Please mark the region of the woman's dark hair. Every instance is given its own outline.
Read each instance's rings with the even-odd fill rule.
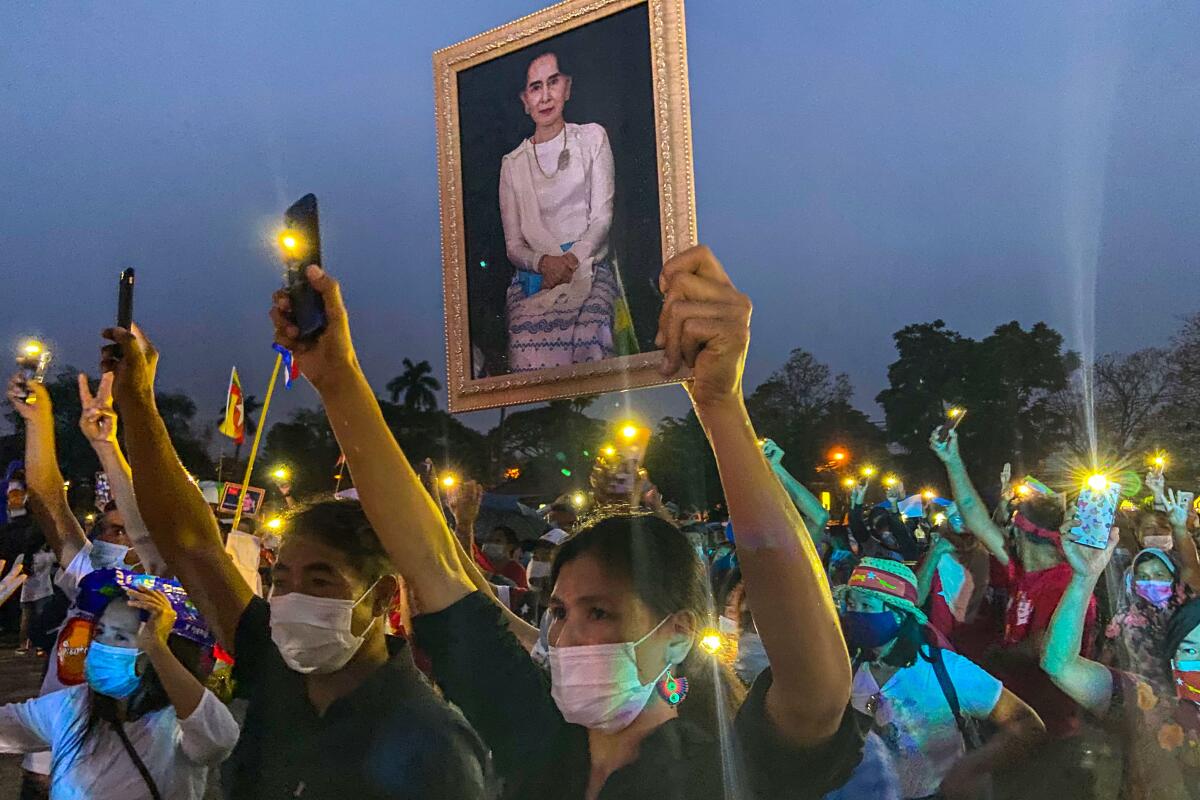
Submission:
[[[923,627],[913,614],[901,611],[897,611],[902,617],[901,625],[896,637],[894,645],[886,656],[881,659],[883,663],[896,668],[906,668],[912,666],[916,661],[922,646],[928,643]]]
[[[342,553],[354,571],[363,577],[365,583],[373,583],[382,577],[395,572],[393,565],[372,527],[359,501],[350,499],[325,499],[306,504],[291,512],[286,519],[286,539],[296,537],[318,542]]]
[[[573,74],[570,68],[568,58],[560,49],[546,48],[539,51],[527,60],[523,60],[520,73],[520,87],[517,93],[523,93],[528,85],[528,74],[530,65],[539,59],[548,56],[555,56],[559,74],[570,78]]]
[[[651,515],[615,515],[589,525],[564,542],[558,550],[551,574],[551,586],[555,585],[563,566],[583,556],[594,558],[611,574],[628,580],[635,595],[657,615],[665,616],[681,611],[692,612],[697,625],[692,646],[687,656],[674,673],[689,678],[689,697],[679,707],[680,717],[689,719],[715,735],[720,731],[720,706],[724,705],[725,719],[733,719],[745,696],[745,690],[727,666],[717,660],[700,646],[699,641],[713,614],[712,601],[705,569],[685,536],[668,522]]]

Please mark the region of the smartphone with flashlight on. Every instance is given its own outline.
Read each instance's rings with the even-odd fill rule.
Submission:
[[[651,430],[644,426],[626,425],[618,433],[616,448],[618,461],[610,485],[610,491],[617,495],[627,495],[637,490],[641,468],[645,457]]]
[[[26,386],[32,383],[43,383],[45,375],[52,358],[52,353],[39,343],[30,342],[23,346],[16,359],[17,364],[21,377],[21,385]],[[35,396],[26,390],[21,396],[26,404],[31,404]]]
[[[942,425],[939,429],[939,440],[944,443],[949,440],[950,432],[955,430],[959,425],[967,413],[966,409],[961,407],[952,407],[946,413],[949,422]]]
[[[1080,494],[1075,515],[1080,524],[1070,530],[1075,541],[1086,546],[1099,549],[1107,547],[1110,530],[1113,524],[1121,495],[1121,485],[1111,482],[1086,486]]]
[[[284,230],[280,235],[279,240],[286,268],[286,279],[285,286],[291,302],[291,312],[293,320],[299,330],[299,340],[312,340],[318,337],[326,327],[326,316],[322,298],[310,285],[305,274],[306,267],[311,264],[322,266],[317,198],[309,192],[286,210],[284,217]]]

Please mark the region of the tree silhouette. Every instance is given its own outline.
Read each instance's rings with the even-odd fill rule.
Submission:
[[[414,410],[436,410],[438,405],[435,392],[442,388],[440,382],[432,376],[432,367],[426,359],[414,364],[410,359],[404,358],[402,362],[405,371],[391,380],[385,387],[393,404],[398,403],[403,394],[403,404],[406,408]]]

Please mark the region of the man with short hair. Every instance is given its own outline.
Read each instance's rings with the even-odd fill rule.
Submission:
[[[153,539],[210,625],[222,647],[236,658],[234,677],[240,695],[249,700],[242,736],[223,777],[227,795],[235,800],[443,798],[484,798],[492,795],[488,754],[463,717],[439,698],[414,665],[408,648],[389,656],[385,621],[398,581],[358,501],[328,499],[293,514],[273,572],[274,588],[268,601],[255,596],[224,550],[215,517],[179,462],[153,399],[153,377],[157,354],[141,333],[115,329],[104,332],[122,348],[119,360],[106,355],[105,366],[115,373],[115,390],[128,426],[126,435],[138,499]]]

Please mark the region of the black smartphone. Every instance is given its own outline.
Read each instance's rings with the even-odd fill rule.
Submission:
[[[133,322],[133,294],[135,278],[135,270],[131,267],[123,270],[119,277],[117,327],[129,330]]]
[[[280,243],[286,268],[286,286],[291,302],[293,319],[300,332],[298,338],[306,340],[316,339],[326,327],[326,317],[322,297],[309,285],[304,271],[310,263],[322,266],[317,198],[309,192],[285,211],[284,220],[285,229],[280,236]]]

